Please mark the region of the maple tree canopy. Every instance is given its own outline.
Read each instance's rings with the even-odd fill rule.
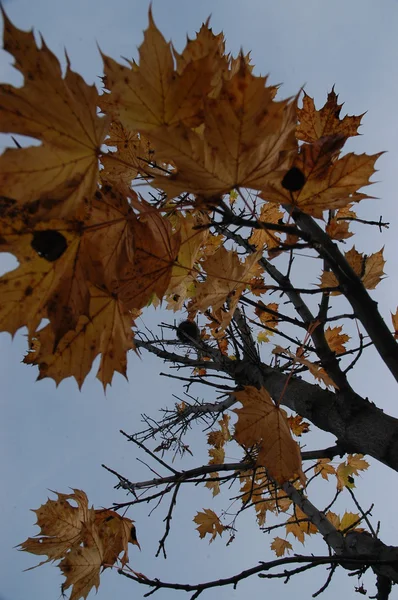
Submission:
[[[280,100],[278,88],[254,73],[249,54],[226,55],[223,34],[214,34],[207,21],[179,54],[160,34],[149,11],[149,24],[138,52],[139,59],[121,64],[103,54],[103,90],[87,85],[67,61],[65,73],[43,40],[38,46],[32,32],[19,31],[4,13],[4,48],[12,55],[25,83],[19,88],[4,83],[0,87],[0,132],[34,138],[40,145],[8,148],[0,157],[0,251],[12,253],[20,264],[0,278],[0,328],[14,335],[22,326],[28,329],[29,350],[23,361],[38,368],[38,380],[50,376],[57,384],[71,375],[81,387],[97,355],[101,356],[97,376],[106,390],[116,371],[126,376],[128,352],[142,347],[135,336],[136,322],[150,304],[181,312],[188,325],[202,318],[203,329],[193,325],[194,339],[187,338],[200,360],[193,374],[202,377],[215,350],[231,374],[242,349],[230,342],[231,323],[246,335],[238,319],[241,301],[254,308],[251,323],[260,330],[257,343],[269,342],[281,322],[298,323],[265,295],[276,289],[284,293],[292,289],[288,278],[281,275],[272,260],[301,248],[320,249],[325,238],[324,267],[312,290],[328,301],[331,296],[345,294],[355,308],[347,278],[354,277],[356,288],[373,290],[383,277],[383,249],[371,255],[361,254],[354,246],[345,251],[344,269],[334,255],[337,242],[345,242],[353,235],[348,226],[356,218],[355,205],[369,196],[361,190],[369,185],[379,155],[344,153],[346,139],[357,135],[362,116],[340,116],[341,106],[333,88],[321,110],[307,94]],[[307,518],[311,511],[294,494],[306,484],[299,439],[310,427],[300,414],[289,415],[280,405],[292,375],[303,371],[336,394],[347,381],[336,365],[350,339],[341,324],[326,324],[308,315],[299,296],[292,302],[303,321],[304,339],[295,350],[279,344],[271,349],[273,362],[291,372],[279,397],[260,382],[254,386],[236,369],[237,390],[227,391],[223,416],[208,435],[211,477],[205,484],[216,496],[220,491],[217,468],[225,463],[225,444],[238,443],[252,462],[238,473],[242,502],[254,501],[259,524],[264,525],[267,511],[279,514],[295,507],[285,529],[299,540],[322,529],[322,524]],[[133,522],[113,511],[89,509],[86,495],[78,489],[71,494],[60,494],[36,510],[41,536],[24,541],[21,549],[56,560],[66,579],[62,590],[72,587],[71,600],[85,599],[92,587],[98,587],[100,570],[117,562],[127,565],[127,542],[138,545]],[[336,467],[328,458],[319,458],[314,473],[325,479],[335,475],[338,491],[353,485],[353,476],[369,466],[360,454],[351,454]],[[200,537],[218,538],[227,528],[212,509],[203,509],[194,518]],[[341,518],[330,510],[323,518],[336,536],[355,526],[359,517],[348,512]],[[288,540],[276,536],[271,546],[278,558],[293,549]],[[250,227],[243,258],[238,252],[241,226]],[[311,360],[309,338],[328,360]],[[181,419],[188,413],[184,402],[175,409]],[[391,318],[398,338],[398,311]],[[391,366],[394,356],[386,352],[386,364]],[[233,403],[242,405],[227,415]],[[372,338],[371,324],[363,324]],[[228,225],[236,226],[236,230],[225,233]]]

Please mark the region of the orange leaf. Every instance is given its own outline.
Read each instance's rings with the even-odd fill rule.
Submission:
[[[328,327],[325,331],[325,337],[328,344],[332,351],[334,351],[337,355],[344,353],[347,349],[343,346],[349,341],[350,337],[347,334],[341,333],[342,329],[342,326],[337,326],[333,328]]]

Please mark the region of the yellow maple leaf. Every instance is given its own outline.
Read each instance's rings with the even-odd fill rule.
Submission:
[[[213,510],[209,509],[203,509],[203,512],[198,512],[193,520],[198,525],[197,529],[201,538],[205,537],[208,533],[211,537],[208,543],[211,543],[216,538],[217,534],[221,536],[225,528],[220,521],[219,517],[217,515]]]
[[[191,284],[197,275],[193,270],[194,265],[197,261],[199,257],[201,249],[205,244],[209,234],[207,229],[194,229],[206,220],[199,214],[195,215],[188,213],[184,216],[180,213],[176,213],[171,220],[180,236],[180,243],[178,255],[172,269],[169,285],[166,294],[174,294],[184,282],[188,279]]]
[[[156,176],[151,184],[162,189],[172,198],[183,192],[190,192],[207,198],[218,197],[240,186],[261,190],[275,169],[289,168],[296,148],[296,142],[294,133],[296,120],[296,102],[274,102],[275,88],[266,87],[266,78],[254,76],[244,59],[240,56],[238,71],[229,79],[225,79],[216,98],[209,97],[205,100],[204,123],[203,132],[194,131],[182,123],[171,128],[164,126],[147,133],[158,157],[166,162],[172,160],[175,168],[170,175]]]
[[[139,65],[133,62],[127,67],[121,65],[109,57],[103,55],[106,88],[111,92],[101,97],[100,106],[106,112],[111,113],[128,129],[143,131],[149,131],[164,125],[171,126],[181,123],[197,128],[203,118],[204,98],[211,91],[213,77],[219,66],[216,56],[205,53],[201,56],[185,53],[183,59],[179,61],[179,73],[174,67],[173,55],[170,43],[167,43],[155,24],[149,9],[149,25],[144,34],[144,40],[139,49]]]
[[[336,471],[337,485],[337,489],[341,491],[344,487],[351,488],[355,488],[355,484],[354,480],[352,476],[354,473],[354,468],[344,462],[337,467]]]
[[[266,247],[270,250],[279,246],[280,242],[280,233],[272,230],[267,230],[265,226],[260,229],[254,229],[248,242],[260,250]],[[277,205],[267,202],[263,204],[258,221],[260,223],[271,223],[276,224],[283,219],[284,214]]]
[[[78,74],[72,71],[68,60],[66,75],[62,77],[60,65],[57,59],[43,42],[41,49],[37,46],[32,31],[24,32],[15,28],[4,13],[4,48],[15,57],[15,67],[24,75],[24,86],[19,88],[4,84],[0,86],[0,132],[19,134],[35,138],[43,143],[38,146],[6,150],[0,158],[0,183],[1,195],[14,199],[20,204],[30,204],[34,209],[36,220],[52,218],[74,217],[85,211],[85,199],[91,197],[96,187],[98,174],[98,155],[108,127],[108,119],[97,116],[98,95],[95,86],[88,86]]]
[[[260,257],[260,252],[253,253],[247,257],[244,263],[241,263],[236,252],[228,250],[222,245],[217,251],[202,263],[202,267],[206,275],[206,282],[196,284],[196,293],[191,306],[191,310],[199,310],[203,313],[212,305],[219,326],[225,329],[229,324],[237,304],[243,291],[248,287],[250,280],[259,268],[257,262]],[[224,304],[228,300],[228,311],[221,310]]]
[[[115,283],[114,290],[127,309],[139,309],[151,302],[155,295],[160,300],[166,292],[170,282],[173,267],[178,255],[181,239],[180,232],[173,233],[170,222],[161,215],[159,211],[148,205],[143,205],[139,217],[130,221],[134,237],[134,260],[125,264],[121,269],[118,279]]]
[[[316,474],[320,473],[323,479],[328,480],[328,475],[336,474],[336,470],[335,469],[330,463],[331,463],[330,459],[324,458],[320,459],[319,458],[314,468],[314,470]]]
[[[328,327],[325,331],[325,337],[328,344],[332,351],[334,351],[337,355],[342,354],[347,350],[344,346],[349,340],[351,337],[346,334],[342,333],[342,326],[337,326],[332,328]]]
[[[357,514],[349,512],[345,512],[341,520],[339,529],[342,531],[347,531],[351,529],[353,529],[353,525],[358,523],[360,520],[360,516]],[[357,530],[356,526],[355,529]]]
[[[359,471],[368,469],[369,465],[369,463],[365,460],[364,459],[362,454],[349,454],[347,457],[347,463],[353,470],[353,474],[358,475]]]
[[[352,204],[348,204],[348,205],[344,207],[339,209],[329,221],[326,227],[326,232],[332,239],[341,240],[347,239],[352,237],[353,233],[349,231],[350,220],[356,218],[356,214],[351,208]]]
[[[135,348],[132,329],[133,323],[133,313],[125,309],[123,305],[112,295],[90,285],[90,298],[89,317],[83,316],[79,317],[76,328],[67,332],[61,339],[54,352],[54,332],[49,324],[30,337],[30,352],[24,357],[24,362],[28,364],[37,364],[39,368],[38,380],[50,376],[57,384],[63,379],[72,375],[80,387],[89,371],[96,356],[101,353],[101,358],[97,376],[105,388],[112,380],[114,372],[117,371],[126,377],[127,359],[127,351]]]
[[[271,544],[271,548],[275,553],[278,557],[282,556],[286,554],[289,554],[292,549],[293,551],[293,548],[289,541],[283,539],[279,537],[275,537],[272,543]]]
[[[364,255],[358,252],[354,246],[351,250],[345,253],[345,257],[356,274],[361,278],[362,282],[366,289],[374,289],[382,279],[384,274],[383,267],[384,269],[385,261],[383,255],[383,248],[379,251],[369,256]],[[330,271],[325,271],[322,273],[320,286],[321,288],[336,287],[338,286],[338,280],[334,273]],[[330,295],[340,295],[341,291],[332,291]]]
[[[290,168],[284,172],[275,170],[269,177],[260,196],[264,200],[280,204],[296,206],[305,212],[321,219],[325,210],[336,209],[369,197],[365,194],[357,191],[361,188],[370,184],[369,178],[375,173],[374,165],[381,153],[369,156],[365,154],[359,155],[350,153],[338,159],[336,157],[346,139],[341,136],[327,136],[310,144],[304,144],[293,164],[293,169],[300,173],[302,179],[301,186],[293,191],[285,182],[290,173]]]
[[[333,90],[328,93],[327,102],[320,110],[316,110],[314,100],[304,92],[303,103],[303,107],[298,110],[298,116],[300,123],[297,129],[297,138],[306,142],[313,142],[325,136],[336,134],[341,134],[347,137],[358,135],[358,128],[363,115],[357,116],[345,116],[342,120],[340,117],[340,112],[343,105],[338,103],[338,95]]]
[[[277,327],[279,320],[278,316],[272,313],[277,313],[278,309],[278,303],[270,303],[266,305],[261,301],[259,301],[255,309],[255,313],[259,318],[261,322],[267,329],[259,334],[263,333],[260,341],[269,341],[269,337],[273,335],[274,331]]]
[[[300,415],[290,416],[287,419],[289,426],[291,430],[294,435],[299,437],[309,431],[310,425],[309,423],[304,421]]]
[[[209,480],[211,481],[206,481],[205,486],[206,487],[212,491],[212,493],[213,497],[214,497],[220,493],[220,482],[218,481],[213,481]],[[213,473],[212,473],[211,477],[214,478],[218,477],[220,475],[216,472],[215,472]]]
[[[149,143],[142,134],[126,129],[119,121],[112,121],[109,128],[109,134],[104,143],[108,146],[116,147],[116,152],[111,151],[101,156],[101,162],[104,168],[100,173],[101,179],[105,181],[118,184],[122,183],[129,186],[136,177],[140,171],[146,172],[148,164],[155,161],[154,152]],[[163,164],[158,166],[163,168]],[[155,167],[151,167],[152,172]]]
[[[259,451],[256,463],[260,466],[264,466],[270,474],[279,484],[299,476],[303,479],[300,450],[298,445],[293,439],[285,415],[280,408],[276,406],[265,388],[258,389],[247,385],[244,390],[233,393],[238,401],[242,403],[243,407],[234,411],[238,416],[234,436],[239,443],[248,448],[258,446]]]
[[[223,464],[225,459],[225,452],[224,448],[220,447],[218,448],[210,448],[208,451],[210,457],[209,464]]]
[[[58,566],[66,578],[62,586],[62,592],[71,587],[71,600],[85,599],[93,587],[99,588],[101,570],[116,563],[119,559],[119,555],[124,552],[120,561],[123,567],[128,561],[128,542],[139,546],[136,536],[135,527],[132,520],[122,517],[112,510],[96,510],[88,507],[88,499],[83,491],[74,489],[72,494],[57,493],[57,500],[49,500],[36,511],[37,523],[41,530],[39,535],[34,538],[29,538],[20,545],[20,549],[37,555],[47,555],[48,558],[36,567],[47,562],[62,559]],[[71,502],[77,503],[77,507],[73,506]]]
[[[331,511],[328,511],[325,516],[332,524],[337,530],[340,530],[340,525],[341,521],[339,515]]]

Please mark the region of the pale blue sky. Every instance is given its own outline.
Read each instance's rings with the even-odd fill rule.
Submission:
[[[251,50],[257,74],[270,73],[270,82],[283,83],[282,96],[294,95],[303,84],[320,105],[334,83],[348,114],[367,113],[363,120],[362,136],[351,141],[348,149],[371,154],[383,150],[389,151],[378,162],[377,184],[371,191],[383,200],[362,202],[360,215],[378,218],[380,214],[393,225],[382,238],[375,230],[364,230],[354,239],[358,249],[370,253],[385,244],[388,276],[374,293],[387,320],[398,304],[397,276],[398,270],[396,183],[398,164],[397,108],[398,104],[398,4],[396,0],[300,0],[202,0],[154,0],[153,7],[154,18],[161,31],[181,49],[187,33],[192,36],[211,12],[214,31],[224,30],[230,51]],[[179,387],[156,375],[164,366],[150,356],[129,358],[129,383],[117,376],[105,398],[100,384],[91,373],[80,394],[74,381],[64,381],[57,390],[51,379],[35,383],[36,370],[20,363],[27,344],[22,331],[12,343],[7,333],[0,336],[0,363],[2,432],[1,437],[0,496],[2,519],[0,550],[0,600],[58,600],[61,580],[55,567],[47,566],[25,573],[21,572],[36,563],[33,556],[15,551],[12,547],[37,532],[30,510],[45,502],[48,488],[66,492],[69,487],[83,488],[97,508],[126,497],[112,488],[116,481],[99,466],[104,462],[132,479],[147,478],[149,472],[135,460],[136,454],[118,433],[120,427],[132,433],[139,427],[140,412],[156,413],[156,408],[173,402],[172,393],[179,393]],[[252,514],[242,516],[236,542],[227,548],[221,539],[211,545],[199,540],[192,518],[199,509],[226,507],[228,494],[214,503],[208,490],[183,490],[168,542],[168,561],[154,557],[161,536],[166,505],[147,519],[149,508],[142,505],[129,516],[136,519],[142,553],[131,547],[131,567],[150,576],[173,581],[197,581],[227,576],[271,557],[269,547],[272,537],[258,532]],[[66,46],[73,69],[81,73],[89,83],[98,82],[102,67],[96,43],[112,58],[135,56],[147,23],[147,0],[11,0],[4,6],[16,27],[42,32],[47,44],[61,60]],[[375,501],[374,519],[382,518],[382,539],[387,543],[398,544],[394,496],[398,493],[396,474],[378,465],[357,484],[364,507]],[[236,591],[229,588],[216,589],[202,596],[207,599],[242,598],[248,593],[283,598],[293,595],[307,599],[327,578],[322,571],[298,577],[287,585],[254,579],[241,583]],[[368,396],[391,414],[398,416],[391,376],[368,355],[352,379],[359,392]],[[97,600],[130,597],[140,598],[147,590],[113,573],[104,573]],[[340,589],[347,600],[356,598],[353,580],[341,574],[323,595],[324,600],[334,599]],[[20,84],[19,75],[10,67],[11,56],[0,52],[0,80]],[[173,322],[174,315],[151,311],[144,320],[151,328],[164,319]],[[334,441],[321,434],[306,440],[311,448]],[[190,445],[201,451],[200,428],[193,433]],[[159,600],[185,596],[181,593],[159,591]],[[325,503],[327,488],[320,488],[313,502]],[[308,547],[312,551],[325,551],[321,541]],[[193,459],[184,464],[186,469],[197,464]],[[342,504],[354,511],[348,500]],[[201,396],[212,397],[206,389]]]

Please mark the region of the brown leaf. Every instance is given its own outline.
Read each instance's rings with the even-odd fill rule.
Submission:
[[[63,379],[70,376],[74,376],[80,388],[89,371],[96,356],[101,353],[101,358],[97,376],[105,388],[111,382],[115,371],[119,372],[126,377],[127,360],[126,351],[135,348],[132,329],[134,324],[132,312],[126,310],[122,304],[112,295],[90,285],[90,300],[89,317],[81,316],[78,321],[76,329],[68,331],[61,339],[54,352],[54,332],[49,324],[30,337],[30,344],[31,350],[25,357],[24,362],[28,364],[37,364],[39,368],[38,380],[49,376],[58,384]]]
[[[194,131],[185,125],[180,124],[172,128],[164,126],[147,133],[159,158],[165,161],[173,161],[176,170],[169,175],[155,177],[152,186],[161,187],[171,198],[183,192],[189,192],[208,198],[216,198],[239,186],[261,190],[275,169],[289,168],[296,148],[296,142],[294,133],[296,118],[296,103],[287,101],[277,102],[273,100],[276,90],[265,86],[266,78],[253,76],[245,61],[241,57],[238,71],[229,79],[223,81],[220,92],[216,98],[206,98],[203,131]]]
[[[304,144],[293,164],[303,175],[303,185],[295,192],[281,185],[288,171],[283,172],[274,170],[268,179],[260,197],[267,201],[280,204],[297,206],[301,210],[318,218],[322,218],[324,210],[337,209],[369,197],[365,194],[357,192],[361,188],[371,184],[369,180],[375,171],[374,165],[381,153],[370,156],[365,154],[357,155],[350,153],[338,159],[337,156],[346,138],[337,135],[324,137],[310,144]]]
[[[19,546],[22,550],[39,555],[47,555],[47,560],[41,563],[62,559],[58,566],[65,576],[65,581],[62,585],[62,592],[71,587],[71,600],[85,599],[93,587],[99,588],[101,570],[116,563],[122,551],[123,555],[120,561],[122,566],[128,562],[127,546],[129,542],[139,546],[135,534],[135,528],[132,521],[110,510],[96,510],[88,507],[88,499],[83,491],[74,489],[72,494],[57,493],[57,500],[50,500],[35,511],[37,516],[37,524],[40,528],[40,534],[34,538],[29,538]],[[77,504],[77,507],[71,505],[71,501]]]
[[[340,113],[343,104],[338,104],[338,95],[332,89],[327,98],[327,102],[320,110],[316,110],[314,100],[304,92],[303,104],[303,108],[298,109],[298,116],[300,123],[297,129],[297,138],[306,142],[312,142],[317,140],[324,136],[340,134],[346,137],[354,136],[358,135],[358,128],[363,115],[357,116],[346,116],[341,120]]]
[[[382,279],[384,274],[383,267],[384,269],[385,261],[383,255],[383,248],[379,251],[369,256],[364,255],[358,252],[354,246],[351,250],[345,253],[345,257],[356,274],[360,277],[365,288],[370,289],[374,289]],[[327,271],[322,272],[320,288],[326,288],[338,286],[338,281],[334,273]],[[338,291],[333,291],[330,295],[339,295],[342,293]]]
[[[282,556],[286,554],[290,554],[290,551],[294,549],[293,548],[292,545],[288,541],[278,537],[277,538],[276,536],[271,544],[271,548],[275,553],[278,557]]]
[[[193,520],[198,525],[197,529],[201,538],[205,537],[208,533],[211,537],[208,543],[211,543],[216,538],[217,534],[221,536],[224,529],[225,529],[216,513],[210,509],[203,509],[203,512],[198,512]]]
[[[140,218],[132,219],[131,223],[134,239],[134,258],[133,262],[128,263],[122,268],[118,279],[115,283],[114,290],[127,309],[139,309],[152,302],[154,296],[161,300],[169,285],[173,268],[179,252],[181,238],[179,233],[173,233],[170,222],[161,215],[159,211],[152,207],[143,205]]]
[[[301,458],[298,444],[293,440],[290,431],[285,415],[280,408],[275,405],[265,388],[258,389],[247,385],[243,391],[234,392],[236,399],[243,404],[243,408],[234,410],[238,416],[234,436],[237,442],[248,448],[258,445],[259,451],[257,461],[257,466],[264,466],[273,478],[280,484],[297,476],[304,477],[301,468]]]
[[[326,459],[318,459],[318,460],[314,468],[315,474],[316,474],[320,473],[323,479],[328,480],[328,475],[332,475],[337,473],[334,467],[330,464],[331,462],[330,460],[325,458]]]
[[[55,190],[60,199],[54,202],[51,210],[45,209],[45,200],[36,207],[36,219],[73,217],[85,210],[84,200],[91,197],[96,187],[98,174],[98,154],[108,126],[108,118],[97,117],[98,94],[94,85],[89,87],[80,76],[72,71],[68,59],[66,75],[63,79],[59,62],[43,41],[41,49],[37,46],[32,31],[24,32],[14,27],[4,13],[4,48],[15,57],[15,68],[21,72],[24,78],[24,86],[19,88],[4,84],[0,86],[0,132],[14,133],[36,138],[43,143],[38,146],[6,150],[0,158],[0,182],[1,194],[14,199],[21,204],[31,204],[42,198],[54,198]]]
[[[179,61],[180,72],[175,70],[171,45],[167,43],[153,21],[151,10],[149,10],[149,25],[144,34],[144,40],[139,49],[139,65],[131,61],[128,67],[121,65],[109,57],[102,55],[104,62],[105,84],[110,93],[101,97],[100,105],[104,111],[110,113],[122,123],[124,127],[131,130],[148,131],[158,128],[164,125],[171,126],[183,123],[190,127],[197,127],[203,118],[204,99],[211,90],[213,78],[219,67],[215,54],[211,55],[205,53],[201,56],[185,53],[184,58]]]

